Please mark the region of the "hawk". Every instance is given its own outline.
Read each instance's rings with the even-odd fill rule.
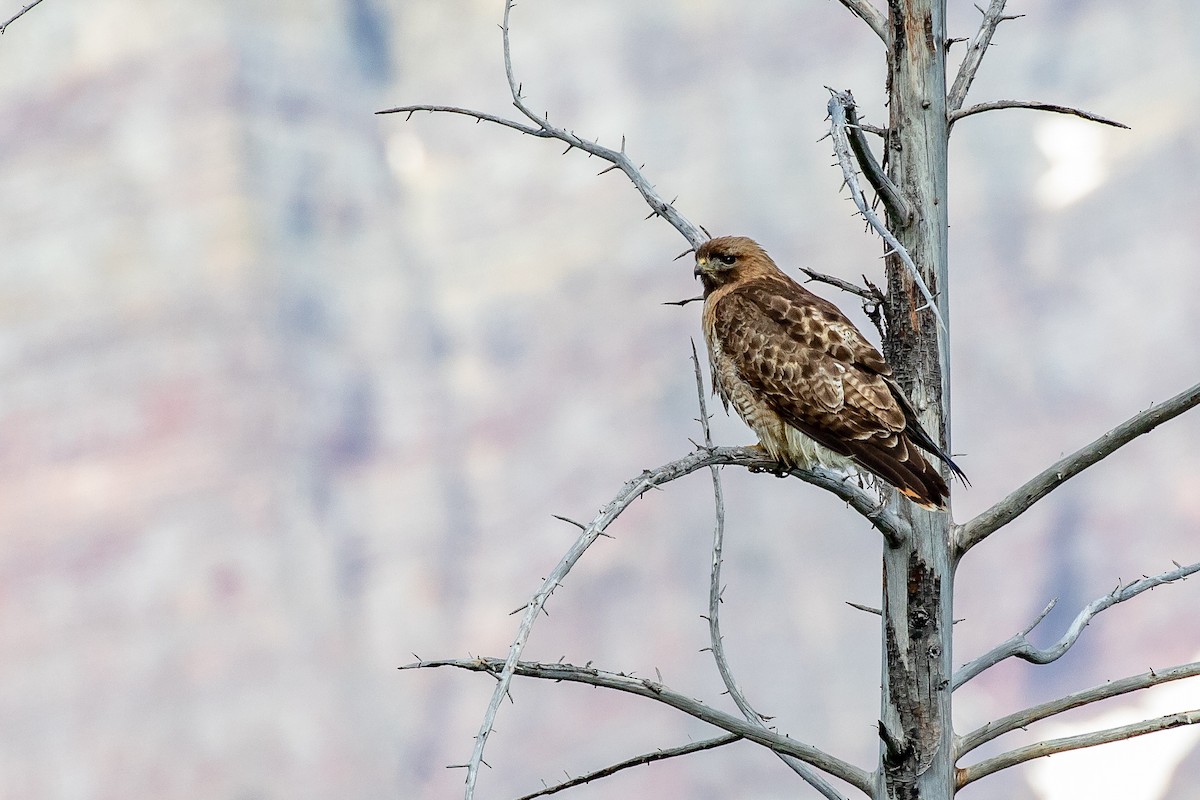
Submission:
[[[934,455],[965,481],[965,475],[922,427],[911,402],[894,380],[890,366],[860,332],[832,303],[808,291],[782,272],[758,243],[746,237],[718,237],[697,248],[695,274],[704,285],[703,327],[712,369],[714,391],[756,432],[763,450],[788,467],[858,468],[873,474],[925,508],[944,508],[950,492],[945,480],[920,450]]]

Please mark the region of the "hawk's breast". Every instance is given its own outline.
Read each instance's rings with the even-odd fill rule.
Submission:
[[[820,466],[842,469],[854,468],[851,460],[826,448],[786,422],[770,405],[764,395],[747,382],[739,372],[734,358],[724,351],[722,343],[715,330],[715,317],[706,306],[704,326],[715,390],[727,408],[732,405],[738,415],[756,434],[763,448],[774,458],[788,465],[804,468]],[[736,338],[729,344],[737,346]]]

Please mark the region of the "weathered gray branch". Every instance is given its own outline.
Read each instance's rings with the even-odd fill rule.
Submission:
[[[947,96],[947,109],[952,123],[954,112],[959,110],[963,103],[991,41],[996,29],[1001,22],[1016,19],[1023,15],[1003,15],[1006,0],[993,0],[985,12],[978,31],[966,53]]]
[[[858,181],[846,132],[847,122],[847,108],[853,105],[853,98],[850,92],[831,90],[831,98],[828,104],[828,110],[831,121],[831,137],[834,143],[835,153],[842,170],[845,183],[860,214],[884,241],[890,251],[895,252],[906,267],[926,302],[924,307],[930,310],[942,331],[947,329],[938,306],[911,256],[869,205]]]
[[[525,607],[525,612],[484,716],[468,768],[466,800],[471,798],[486,742],[492,731],[501,702],[508,692],[515,669],[536,620],[550,597],[587,549],[630,504],[648,491],[703,468],[716,465],[738,465],[757,471],[778,471],[780,465],[758,448],[714,448],[700,450],[652,470],[647,470],[637,477],[626,482],[613,500],[601,509],[593,520],[582,528],[580,535],[544,581],[541,587]],[[871,522],[889,541],[903,539],[907,528],[894,513],[881,506],[871,495],[849,482],[845,475],[818,468],[811,470],[792,470],[789,474],[836,494]]]
[[[955,540],[956,558],[960,558],[969,550],[989,535],[1010,522],[1056,488],[1084,470],[1102,460],[1129,442],[1181,414],[1200,403],[1200,383],[1172,398],[1133,417],[1071,455],[1062,459],[956,530]]]
[[[850,146],[859,165],[871,186],[882,201],[893,223],[900,226],[907,226],[911,221],[913,213],[911,207],[898,188],[887,175],[875,156],[864,134],[864,128],[858,117],[856,105],[851,92],[845,91],[847,101],[845,105],[846,127]]]
[[[1063,656],[1074,644],[1094,616],[1112,606],[1130,599],[1150,589],[1184,579],[1200,570],[1200,563],[1194,563],[1154,576],[1146,577],[1127,585],[1119,585],[1111,592],[1089,603],[1076,617],[1064,635],[1054,644],[1045,648],[1037,648],[1028,641],[1027,634],[1049,613],[1049,606],[1033,625],[965,665],[955,672],[951,688],[956,689],[984,671],[1011,657],[1015,657],[1034,664],[1048,664]]]
[[[518,662],[514,666],[514,674],[554,681],[574,682],[612,689],[655,700],[703,721],[779,752],[792,756],[852,785],[870,795],[872,777],[863,770],[802,742],[759,727],[679,693],[658,682],[619,673],[561,663]],[[486,672],[500,678],[507,667],[506,662],[495,658],[478,658],[463,660],[423,661],[407,665],[400,669],[415,669],[448,666],[471,671]]]
[[[948,122],[951,126],[962,118],[989,111],[1007,109],[1030,109],[1077,116],[1087,120],[1114,127],[1129,129],[1128,125],[1097,114],[1076,108],[1063,105],[1036,101],[999,100],[973,105],[967,108],[954,111],[949,114]]]
[[[721,576],[725,514],[719,466],[710,467],[713,486],[715,517],[710,578],[709,606],[707,619],[710,637],[710,649],[727,692],[747,722],[768,730],[765,717],[753,708],[737,683],[725,653],[720,626],[720,607],[722,600]],[[780,759],[807,783],[828,800],[848,800],[823,778],[803,762],[782,753],[777,753]],[[692,345],[692,357],[705,447],[711,449],[712,443],[703,379],[694,339]]]
[[[1200,722],[1200,708],[1168,715],[1131,724],[1078,735],[1045,741],[1014,750],[958,770],[958,788],[1001,770],[1038,758],[1072,750],[1090,747],[1193,724]]]
[[[1057,604],[1058,600],[1054,598],[1048,604],[1032,623],[1018,633],[998,645],[991,650],[960,668],[956,672],[952,681],[952,691],[979,674],[1010,655],[1012,649],[1028,643],[1026,636],[1043,621]]]
[[[863,20],[872,29],[885,45],[889,43],[889,37],[887,29],[887,20],[885,15],[877,9],[867,0],[839,0],[843,5],[856,16]]]
[[[516,800],[529,800],[550,795],[609,776],[625,769],[720,747],[743,739],[741,735],[733,734],[725,735],[666,749],[661,749],[640,755],[578,777],[552,785],[533,793],[521,796]]]
[[[434,105],[408,105],[375,112],[379,114],[406,113],[424,111],[460,114],[501,125],[541,138],[552,138],[564,142],[569,149],[576,148],[609,162],[612,166],[603,173],[617,168],[626,175],[651,209],[651,216],[660,216],[678,230],[694,249],[709,238],[700,228],[688,220],[660,196],[638,166],[626,155],[623,140],[620,150],[604,147],[597,142],[584,139],[573,132],[550,124],[547,115],[538,115],[527,104],[522,94],[522,88],[516,79],[511,56],[509,20],[514,0],[506,0],[502,27],[504,67],[513,104],[533,125],[528,125],[489,114],[458,107]]]
[[[1200,662],[1194,662],[1154,671],[1109,682],[1034,706],[990,722],[962,737],[958,750],[959,757],[1004,734],[1061,713],[1086,705],[1173,681],[1200,675]]]
[[[43,0],[33,0],[33,1],[25,5],[14,15],[2,23],[0,23],[0,35],[4,34],[8,26],[21,17]]]
[[[392,108],[375,112],[378,115],[398,113],[406,113],[406,120],[410,120],[415,113],[421,112],[457,114],[470,117],[478,121],[485,121],[513,129],[525,134],[540,138],[557,138],[546,130],[492,114],[455,106],[418,104]]]

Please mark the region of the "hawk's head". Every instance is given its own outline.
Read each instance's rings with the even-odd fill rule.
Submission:
[[[747,237],[728,236],[711,239],[700,246],[696,251],[696,263],[694,274],[702,280],[706,295],[723,285],[747,279],[756,275],[777,271],[776,266],[761,246]]]

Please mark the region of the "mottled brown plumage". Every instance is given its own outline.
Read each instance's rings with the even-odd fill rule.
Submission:
[[[858,467],[879,477],[922,506],[944,508],[949,490],[938,470],[927,461],[918,448],[935,455],[962,477],[958,468],[921,427],[911,403],[893,379],[891,368],[877,351],[833,304],[811,293],[784,274],[757,243],[745,237],[721,237],[708,241],[696,250],[696,273],[705,286],[703,325],[713,373],[714,390],[756,433],[764,450],[788,466]]]

